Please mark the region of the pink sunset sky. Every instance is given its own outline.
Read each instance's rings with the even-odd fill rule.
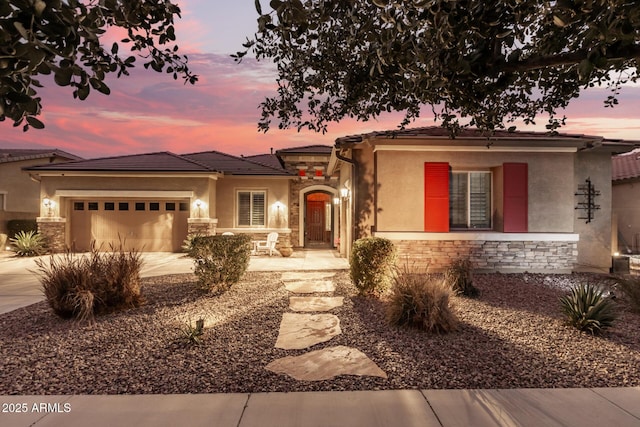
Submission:
[[[25,133],[8,121],[0,122],[0,147],[40,148],[48,147],[61,149],[86,158],[160,151],[180,153],[215,150],[237,155],[267,153],[271,147],[275,149],[313,144],[332,145],[337,137],[373,131],[396,129],[402,114],[390,114],[374,121],[365,122],[347,121],[329,125],[329,132],[324,135],[306,131],[272,129],[266,135],[256,130],[260,114],[258,107],[263,98],[276,92],[274,65],[249,59],[238,65],[230,57],[256,29],[256,14],[253,0],[222,1],[200,0],[183,0],[178,2],[182,10],[182,18],[177,22],[176,32],[181,53],[188,55],[190,68],[200,79],[196,85],[184,85],[181,80],[175,81],[168,75],[142,69],[140,59],[131,76],[118,79],[114,77],[107,80],[112,92],[108,97],[93,91],[86,101],[74,101],[70,88],[60,88],[42,79],[47,87],[39,90],[43,100],[42,120],[47,124],[44,130],[33,129]],[[616,109],[604,108],[603,102],[610,93],[605,89],[593,89],[583,93],[566,111],[567,124],[560,132],[600,135],[609,138],[640,140],[640,84],[624,88]],[[432,116],[427,115],[410,126],[430,126],[434,124]],[[537,127],[518,126],[520,130],[544,130],[546,118],[540,116]],[[267,0],[262,0],[263,8],[267,7]]]

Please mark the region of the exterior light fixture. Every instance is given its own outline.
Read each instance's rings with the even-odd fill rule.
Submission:
[[[344,187],[340,189],[340,193],[342,198],[345,199],[349,198],[350,192],[348,188]]]
[[[53,214],[53,207],[55,206],[55,202],[49,198],[47,197],[46,196],[43,200],[43,205],[47,210],[47,216],[52,216]]]
[[[333,200],[334,205],[339,205],[340,203],[340,198],[338,197],[334,197]]]
[[[201,207],[203,203],[200,199],[196,199],[194,203],[195,207],[199,208],[197,209],[201,208]]]
[[[274,203],[274,207],[278,210],[282,209],[284,206],[282,202],[278,201]]]

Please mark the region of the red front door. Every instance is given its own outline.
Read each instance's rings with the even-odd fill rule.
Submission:
[[[306,202],[306,213],[305,230],[306,238],[305,245],[311,247],[325,247],[330,246],[331,230],[330,224],[331,219],[327,217],[327,211],[330,211],[330,195],[323,193],[315,193],[308,196]]]

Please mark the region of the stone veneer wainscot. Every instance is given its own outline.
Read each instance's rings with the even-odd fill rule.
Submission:
[[[578,254],[577,243],[580,235],[571,233],[512,233],[478,232],[426,233],[387,232],[376,232],[375,236],[386,238],[394,243],[398,251],[398,264],[408,262],[410,267],[427,268],[437,271],[445,268],[453,261],[459,258],[469,258],[474,268],[479,270],[509,272],[536,272],[541,271],[559,273],[571,272],[576,267]]]

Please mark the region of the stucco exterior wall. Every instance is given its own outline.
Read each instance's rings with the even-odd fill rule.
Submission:
[[[502,179],[501,167],[504,162],[523,162],[529,165],[528,180],[529,232],[572,232],[574,223],[573,219],[574,209],[570,201],[573,197],[573,153],[521,153],[493,152],[489,149],[484,152],[461,152],[379,151],[375,153],[377,168],[377,231],[424,231],[424,162],[448,162],[453,170],[470,171],[493,171],[493,230],[500,230],[502,225],[501,211],[502,199]]]
[[[583,219],[578,218],[585,215],[585,211],[579,210],[574,210],[575,230],[579,235],[577,269],[591,271],[608,272],[611,265],[612,255],[611,234],[612,218],[611,214],[612,200],[611,169],[611,156],[607,153],[587,152],[578,152],[575,158],[574,193],[578,191],[578,185],[585,184],[585,180],[589,178],[600,195],[596,197],[595,203],[601,207],[594,212],[594,218],[588,223]],[[573,195],[574,207],[583,198]]]
[[[264,190],[267,194],[267,210],[266,227],[259,228],[278,229],[289,229],[289,216],[288,207],[290,203],[289,196],[289,178],[263,178],[225,177],[218,181],[216,190],[216,194],[218,221],[218,228],[219,232],[226,231],[231,231],[239,229],[249,229],[249,227],[238,227],[237,222],[237,191],[244,190]],[[280,208],[275,204],[280,201]]]
[[[191,218],[210,218],[210,209],[215,212],[215,200],[210,200],[210,195],[216,192],[210,188],[216,186],[216,180],[205,177],[163,176],[132,176],[128,177],[106,176],[43,176],[40,191],[40,199],[49,198],[55,202],[53,212],[49,212],[44,206],[40,206],[42,217],[53,216],[67,217],[68,215],[70,197],[60,196],[65,191],[89,191],[93,197],[108,197],[111,193],[139,192],[141,197],[145,197],[143,192],[164,191],[179,191],[191,194]],[[199,209],[193,206],[193,202],[198,199],[202,200],[203,204]],[[126,196],[127,199],[135,199],[137,196]]]
[[[640,253],[640,180],[636,180],[618,181],[614,181],[612,189],[612,210],[617,218],[617,230],[619,234],[618,245],[612,249],[621,253]]]

